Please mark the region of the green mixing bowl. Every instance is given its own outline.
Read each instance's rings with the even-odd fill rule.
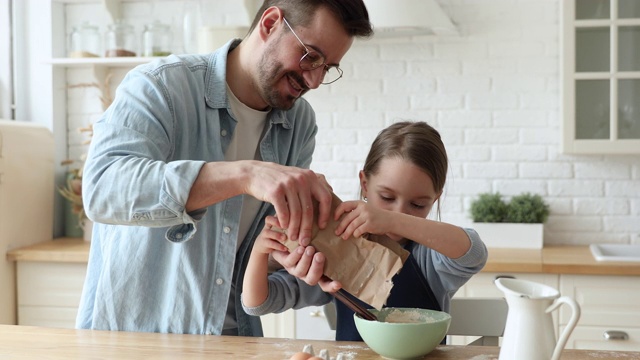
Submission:
[[[391,359],[413,359],[422,357],[432,351],[446,336],[452,317],[447,313],[439,311],[414,308],[384,308],[379,311],[374,309],[370,310],[377,317],[379,321],[369,321],[354,315],[356,328],[366,344],[374,351],[384,357]]]

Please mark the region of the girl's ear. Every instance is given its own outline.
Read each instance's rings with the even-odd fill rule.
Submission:
[[[365,174],[363,170],[362,169],[359,173],[360,184],[361,188],[362,197],[367,198],[367,179]]]
[[[282,17],[282,11],[277,7],[273,6],[266,9],[262,15],[260,20],[258,24],[260,37],[264,41],[271,35],[279,21]]]

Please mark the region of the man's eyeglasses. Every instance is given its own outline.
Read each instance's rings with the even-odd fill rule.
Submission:
[[[337,66],[326,65],[324,56],[316,51],[309,49],[296,34],[286,19],[283,16],[284,23],[288,26],[292,33],[304,48],[306,52],[300,59],[299,65],[302,70],[309,71],[315,70],[324,65],[323,74],[323,79],[322,84],[330,84],[340,79],[344,72]]]

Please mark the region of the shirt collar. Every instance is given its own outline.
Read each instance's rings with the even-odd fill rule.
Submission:
[[[213,108],[229,108],[229,101],[226,92],[227,88],[226,81],[226,68],[228,53],[239,45],[242,39],[232,39],[216,51],[210,55],[208,69],[205,80],[206,91],[205,100],[208,107]],[[284,111],[276,109],[272,109],[267,118],[272,124],[282,124],[286,129],[291,129],[291,121],[286,116]]]

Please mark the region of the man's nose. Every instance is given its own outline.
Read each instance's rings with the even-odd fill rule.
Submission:
[[[311,89],[315,89],[319,87],[322,82],[324,78],[324,68],[321,66],[317,68],[312,70],[307,70],[303,72],[303,78],[305,82],[307,87]]]

